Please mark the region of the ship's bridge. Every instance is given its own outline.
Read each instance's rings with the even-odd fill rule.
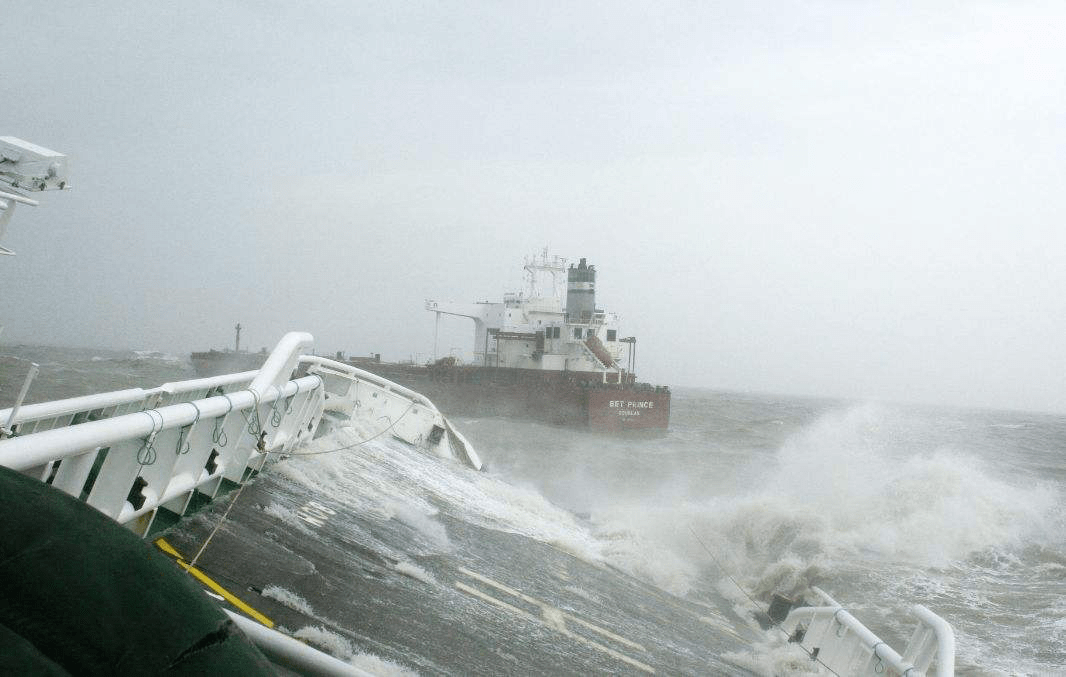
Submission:
[[[474,321],[473,363],[485,366],[542,370],[602,373],[605,381],[615,382],[632,377],[635,341],[634,337],[622,338],[618,335],[618,316],[595,307],[595,268],[582,259],[578,265],[564,268],[565,259],[547,259],[546,251],[541,259],[527,260],[525,268],[529,285],[527,292],[507,292],[501,302],[456,303],[426,300],[426,309],[435,313],[438,330],[441,314],[467,317]],[[565,304],[558,292],[557,278],[562,271],[567,273],[569,281]],[[539,284],[538,273],[552,273],[552,294],[546,294]],[[435,335],[434,360],[437,356],[437,340]]]

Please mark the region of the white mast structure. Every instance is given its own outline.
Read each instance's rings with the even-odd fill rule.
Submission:
[[[49,190],[62,190],[67,188],[68,161],[65,155],[33,144],[14,137],[0,137],[0,183],[10,187],[0,191],[0,240],[2,238],[18,204],[37,206],[39,202],[28,197],[25,193]],[[16,253],[0,245],[0,255],[13,255]]]
[[[0,191],[0,240],[2,240],[18,204],[37,206],[39,202],[26,196],[25,192],[37,192],[47,190],[62,190],[67,188],[68,165],[66,156],[14,137],[0,137],[0,184],[10,187]],[[0,439],[10,435],[10,429],[31,385],[39,370],[39,364],[31,363],[30,367],[8,418],[0,428]],[[0,255],[13,256],[15,252],[0,245]],[[0,325],[0,335],[4,327]]]

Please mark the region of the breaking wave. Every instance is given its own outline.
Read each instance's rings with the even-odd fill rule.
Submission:
[[[883,406],[865,405],[828,413],[789,439],[770,461],[757,486],[727,495],[706,497],[682,496],[674,504],[613,506],[592,512],[599,536],[608,540],[609,556],[631,572],[643,576],[673,592],[684,592],[698,574],[697,565],[720,564],[730,572],[749,572],[746,583],[750,591],[764,596],[775,590],[798,593],[832,573],[839,563],[875,560],[938,568],[991,549],[1012,549],[1055,538],[1061,496],[1051,485],[1016,486],[1000,478],[988,464],[975,456],[949,449],[911,455],[895,446],[896,439]]]

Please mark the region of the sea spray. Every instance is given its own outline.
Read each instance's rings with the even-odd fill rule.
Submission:
[[[812,601],[808,587],[820,584],[859,612],[874,631],[896,641],[910,634],[906,606],[918,600],[965,618],[988,602],[954,579],[983,557],[1007,563],[1020,549],[1040,547],[1059,553],[1056,525],[1061,524],[1058,489],[1041,482],[1020,482],[963,444],[947,444],[923,430],[913,431],[910,411],[877,405],[832,408],[785,435],[772,451],[700,450],[667,440],[646,456],[617,442],[566,448],[568,437],[558,433],[556,453],[520,468],[537,474],[518,476],[498,454],[515,452],[475,441],[490,457],[495,473],[475,473],[391,440],[376,440],[341,454],[289,459],[286,475],[343,506],[411,529],[411,514],[439,523],[438,512],[488,528],[521,534],[556,546],[586,560],[611,564],[676,595],[722,594],[745,616],[752,606],[724,573],[764,605],[773,591]],[[1001,645],[993,638],[975,642],[964,634],[988,635],[963,621],[960,651],[974,659],[986,655],[985,645]],[[783,426],[768,418],[765,426],[739,432],[764,438]],[[353,430],[315,443],[332,446],[356,438]],[[527,453],[550,454],[553,445],[541,440]],[[689,531],[690,525],[718,559],[710,558]],[[388,553],[399,561],[419,551]],[[558,504],[588,512],[580,518]]]

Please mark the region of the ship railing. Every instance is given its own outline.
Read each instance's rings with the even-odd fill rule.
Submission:
[[[387,391],[395,393],[405,398],[419,403],[437,412],[436,406],[424,395],[373,373],[348,364],[327,358],[310,355],[302,355],[299,359],[299,364],[318,365],[375,385]]]
[[[792,610],[781,625],[792,641],[798,642],[808,654],[837,674],[876,677],[922,677],[936,659],[936,677],[951,677],[954,673],[955,644],[953,630],[947,622],[924,606],[914,605],[912,612],[918,622],[902,655],[883,641],[822,590],[812,586],[813,590],[822,597],[826,605],[817,607],[799,607]]]
[[[299,358],[300,365],[306,365],[309,372],[323,378],[324,401],[323,406],[326,413],[338,413],[347,421],[361,421],[378,428],[373,437],[386,433],[409,444],[426,449],[442,457],[455,459],[477,470],[482,470],[483,464],[477,452],[466,438],[456,430],[429,398],[422,394],[378,375],[348,364],[322,357],[305,355]]]
[[[313,438],[322,413],[323,379],[316,375],[290,379],[300,355],[312,346],[311,334],[292,332],[285,336],[247,386],[227,393],[135,411],[97,420],[30,433],[0,441],[0,464],[35,477],[83,501],[143,536],[175,522],[183,515],[215,497],[219,492],[243,483],[265,463],[270,453],[285,453]],[[197,379],[162,395],[175,396],[247,382],[248,372],[232,378]],[[136,398],[117,396],[105,408],[104,401],[90,403],[82,412],[137,404]],[[61,402],[42,405],[41,411],[59,411]]]
[[[257,375],[259,371],[248,371],[239,373],[167,383],[152,389],[134,388],[21,406],[12,420],[11,416],[12,408],[0,409],[0,423],[19,435],[24,435],[117,416],[181,402],[190,402],[215,394],[224,394],[246,387]]]
[[[226,610],[227,614],[244,633],[270,661],[299,675],[319,675],[325,677],[373,677],[372,674],[315,649],[294,638],[268,628],[243,616]]]

